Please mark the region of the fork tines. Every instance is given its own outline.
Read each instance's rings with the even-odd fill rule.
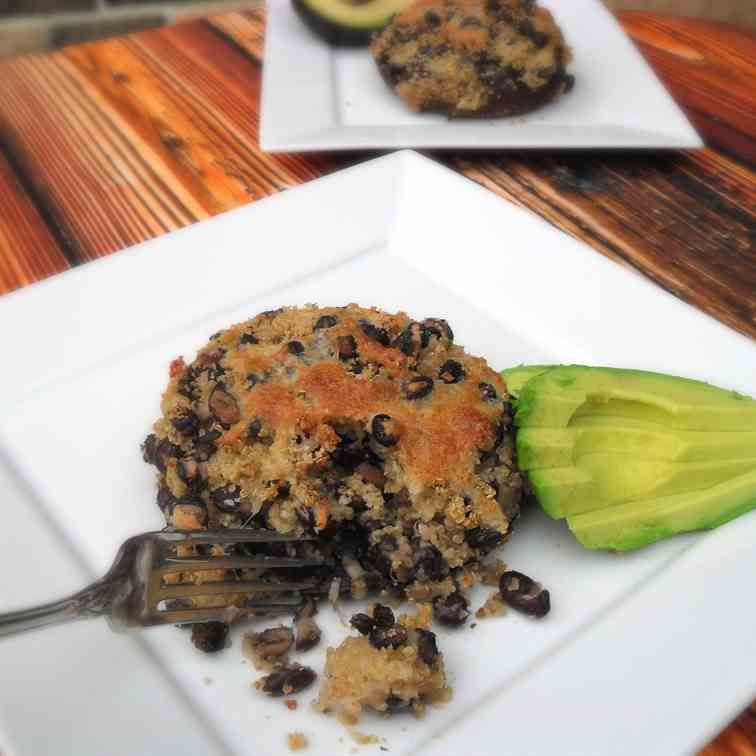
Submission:
[[[301,605],[304,593],[316,593],[323,590],[323,580],[314,579],[291,580],[275,574],[276,569],[295,569],[320,567],[330,564],[326,559],[310,556],[306,557],[272,556],[264,554],[247,556],[230,554],[194,556],[175,556],[176,547],[208,544],[223,545],[244,543],[265,545],[306,542],[315,539],[309,536],[289,536],[263,530],[231,529],[220,531],[179,531],[167,530],[157,534],[158,549],[151,573],[149,589],[149,600],[158,622],[182,623],[217,619],[228,609],[245,613],[269,613],[285,611]],[[250,594],[242,607],[202,607],[180,606],[181,598],[186,600],[201,596],[232,598],[244,594]],[[202,579],[203,571],[256,569],[256,573],[251,579],[228,580]],[[170,574],[191,572],[195,578],[189,582],[172,583],[165,580]],[[265,579],[258,579],[270,570]]]

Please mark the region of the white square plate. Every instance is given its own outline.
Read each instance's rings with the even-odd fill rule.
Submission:
[[[4,523],[0,530],[1,608],[59,597],[105,571],[121,541],[130,534],[159,527],[152,474],[140,458],[139,445],[157,415],[170,359],[191,354],[218,328],[284,303],[338,304],[352,301],[451,319],[458,341],[499,368],[523,362],[557,361],[631,366],[674,372],[753,393],[756,353],[752,343],[524,211],[426,159],[406,152],[374,160],[74,270],[0,299],[3,369],[0,374],[0,482]],[[670,756],[686,753],[713,734],[756,693],[756,609],[748,597],[756,569],[756,511],[705,535],[677,537],[625,556],[588,552],[577,545],[564,525],[531,510],[502,554],[508,563],[547,584],[555,604],[547,619],[537,622],[514,614],[439,635],[455,697],[445,708],[420,719],[366,717],[360,729],[383,736],[392,754],[502,754],[583,756]],[[300,729],[310,738],[310,756],[346,756],[355,745],[336,721],[309,709],[314,692],[303,693],[296,713],[248,688],[257,673],[241,661],[239,629],[233,632],[233,648],[209,657],[192,648],[184,632],[168,626],[131,635],[112,635],[103,621],[92,621],[0,640],[0,741],[5,756],[111,756],[241,754],[268,756],[285,752],[285,733]],[[328,644],[338,644],[346,633],[331,611],[320,612]],[[322,671],[322,647],[302,659]]]
[[[703,146],[699,136],[601,0],[543,0],[559,22],[575,55],[569,70],[577,77],[574,90],[554,103],[525,116],[508,119],[447,119],[440,115],[412,113],[383,82],[368,49],[335,49],[313,35],[296,15],[289,0],[269,0],[263,75],[260,139],[262,149],[270,152],[412,147],[485,149],[502,148],[695,148]]]

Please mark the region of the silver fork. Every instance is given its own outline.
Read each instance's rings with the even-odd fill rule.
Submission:
[[[292,543],[313,540],[309,537],[292,537],[261,530],[181,531],[168,530],[133,536],[123,543],[110,569],[104,577],[78,592],[64,599],[28,609],[0,614],[0,637],[44,626],[78,619],[105,616],[113,630],[119,631],[156,625],[194,623],[227,618],[230,611],[237,615],[276,613],[295,610],[301,604],[305,593],[319,592],[324,588],[316,580],[282,581],[247,580],[168,584],[163,579],[171,573],[223,569],[246,569],[301,568],[322,566],[328,562],[319,558],[278,557],[265,555],[241,556],[232,555],[178,557],[172,553],[177,546],[207,545]],[[180,606],[181,600],[201,596],[231,596],[240,594],[251,594],[242,608]]]

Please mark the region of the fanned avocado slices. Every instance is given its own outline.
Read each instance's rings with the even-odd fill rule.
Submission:
[[[622,550],[636,548],[676,533],[713,527],[756,507],[756,401],[750,397],[695,380],[639,370],[578,366],[525,365],[502,371],[515,407],[516,445],[519,468],[525,471],[534,493],[544,511],[554,518],[567,517],[571,530],[586,547]]]

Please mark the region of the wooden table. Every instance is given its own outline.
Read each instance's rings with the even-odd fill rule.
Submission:
[[[263,155],[256,144],[264,15],[257,11],[170,27],[0,64],[0,294],[47,276],[362,160],[366,155]],[[623,12],[621,22],[702,133],[710,147],[699,152],[510,154],[484,155],[446,153],[438,159],[504,197],[532,209],[602,253],[640,271],[667,290],[752,338],[756,333],[756,36],[733,27],[635,12]],[[706,756],[756,756],[756,703],[701,752]]]

